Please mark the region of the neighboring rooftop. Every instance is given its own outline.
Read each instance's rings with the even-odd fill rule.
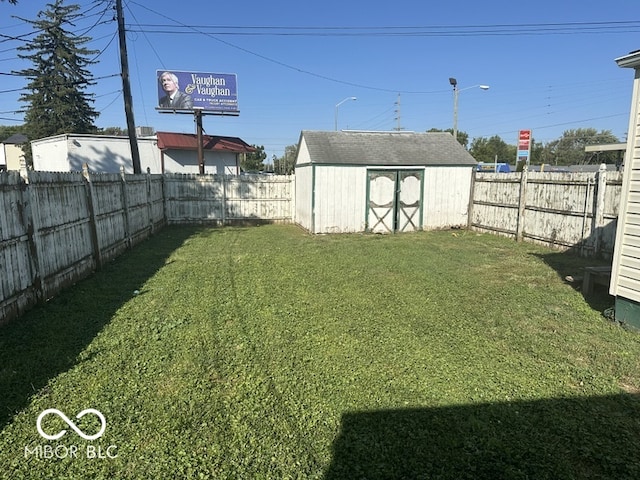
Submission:
[[[256,149],[237,137],[218,136],[202,135],[204,150],[213,151],[225,151],[239,153],[248,153],[255,152]],[[168,132],[157,132],[157,137],[158,147],[162,150],[170,149],[197,150],[198,146],[197,135],[193,134],[176,133]]]
[[[28,142],[28,137],[23,134],[17,133],[12,135],[3,141],[2,143],[7,144],[20,145]]]

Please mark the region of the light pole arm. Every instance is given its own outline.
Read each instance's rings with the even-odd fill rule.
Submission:
[[[453,121],[453,135],[457,142],[458,120],[458,102],[459,92],[475,88],[479,88],[483,90],[488,90],[490,87],[487,85],[478,84],[480,85],[475,85],[461,89],[457,88],[457,82],[454,78],[450,78],[450,82],[453,87],[454,104]]]
[[[355,100],[358,99],[354,96],[352,96],[344,99],[337,104],[335,105],[334,124],[334,130],[337,131],[338,129],[338,107],[347,101],[351,100]]]

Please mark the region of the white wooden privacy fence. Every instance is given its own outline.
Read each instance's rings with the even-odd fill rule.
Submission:
[[[165,212],[167,222],[171,224],[184,223],[208,223],[223,224],[244,221],[256,221],[263,220],[286,223],[292,221],[294,176],[253,175],[229,176],[190,174],[192,175],[165,175],[164,180]]]
[[[607,172],[603,165],[597,173],[543,173],[539,172],[503,173],[476,173],[473,185],[472,201],[470,206],[469,225],[476,230],[496,232],[519,240],[527,240],[558,248],[574,250],[582,255],[612,257],[615,242],[616,226],[622,181],[622,172]]]
[[[293,221],[295,177],[289,176],[149,175],[29,172],[25,183],[16,172],[0,173],[0,323],[16,316],[33,304],[49,298],[67,285],[76,281],[167,224],[203,223],[224,224],[240,221],[263,221],[287,223]],[[622,173],[601,170],[597,173],[474,173],[468,216],[470,228],[506,235],[518,240],[527,240],[561,248],[576,249],[580,254],[610,257],[613,251],[622,179]]]
[[[50,298],[66,286],[77,281],[168,223],[209,222],[219,224],[243,220],[291,221],[292,177],[259,176],[135,175],[35,172],[31,171],[25,182],[17,172],[0,173],[0,323],[11,319],[36,303]]]

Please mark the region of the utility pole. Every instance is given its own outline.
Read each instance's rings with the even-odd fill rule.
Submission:
[[[404,130],[401,126],[401,118],[400,93],[398,93],[397,100],[395,103],[396,108],[395,111],[396,116],[395,119],[397,121],[397,125],[394,130],[399,131]]]
[[[132,105],[132,98],[129,77],[128,58],[127,54],[125,29],[122,5],[122,0],[116,0],[116,5],[118,28],[121,65],[121,74],[123,85],[123,91],[125,111],[129,139],[134,173],[141,173],[141,166],[135,128],[135,124]]]
[[[204,176],[205,172],[204,161],[203,137],[202,114],[202,110],[197,108],[194,112],[196,123],[197,149],[197,156],[199,168],[199,174]]]

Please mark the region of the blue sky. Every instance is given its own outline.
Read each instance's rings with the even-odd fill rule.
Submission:
[[[565,130],[583,128],[609,130],[623,142],[628,128],[633,72],[617,66],[614,59],[640,48],[640,9],[636,0],[612,0],[608,2],[554,1],[427,2],[420,0],[385,2],[350,2],[330,0],[309,3],[289,0],[221,2],[194,0],[190,2],[123,0],[136,126],[153,126],[157,131],[195,132],[193,116],[157,113],[156,69],[237,74],[239,117],[204,116],[205,133],[242,137],[246,142],[264,146],[269,158],[283,155],[285,146],[297,144],[301,130],[334,130],[337,104],[348,97],[358,97],[340,104],[337,117],[338,129],[426,131],[431,128],[445,129],[453,126],[453,96],[448,77],[456,77],[459,86],[458,129],[468,133],[470,138],[498,136],[515,145],[519,129],[532,129],[535,140],[545,142],[559,138]],[[91,70],[98,83],[90,91],[96,95],[95,107],[100,113],[97,125],[126,127],[119,67],[117,28],[114,9],[101,17],[97,15],[114,1],[77,0],[87,17],[77,22],[77,32],[88,31],[93,40],[88,46],[102,52]],[[0,36],[0,125],[20,125],[22,117],[14,112],[23,106],[17,99],[26,81],[10,72],[30,66],[15,55],[19,41]],[[12,16],[35,19],[38,12],[46,8],[47,1],[19,0],[17,7],[0,1],[0,34],[13,38],[31,32],[31,26]],[[486,92],[475,86],[482,84],[491,86]]]

